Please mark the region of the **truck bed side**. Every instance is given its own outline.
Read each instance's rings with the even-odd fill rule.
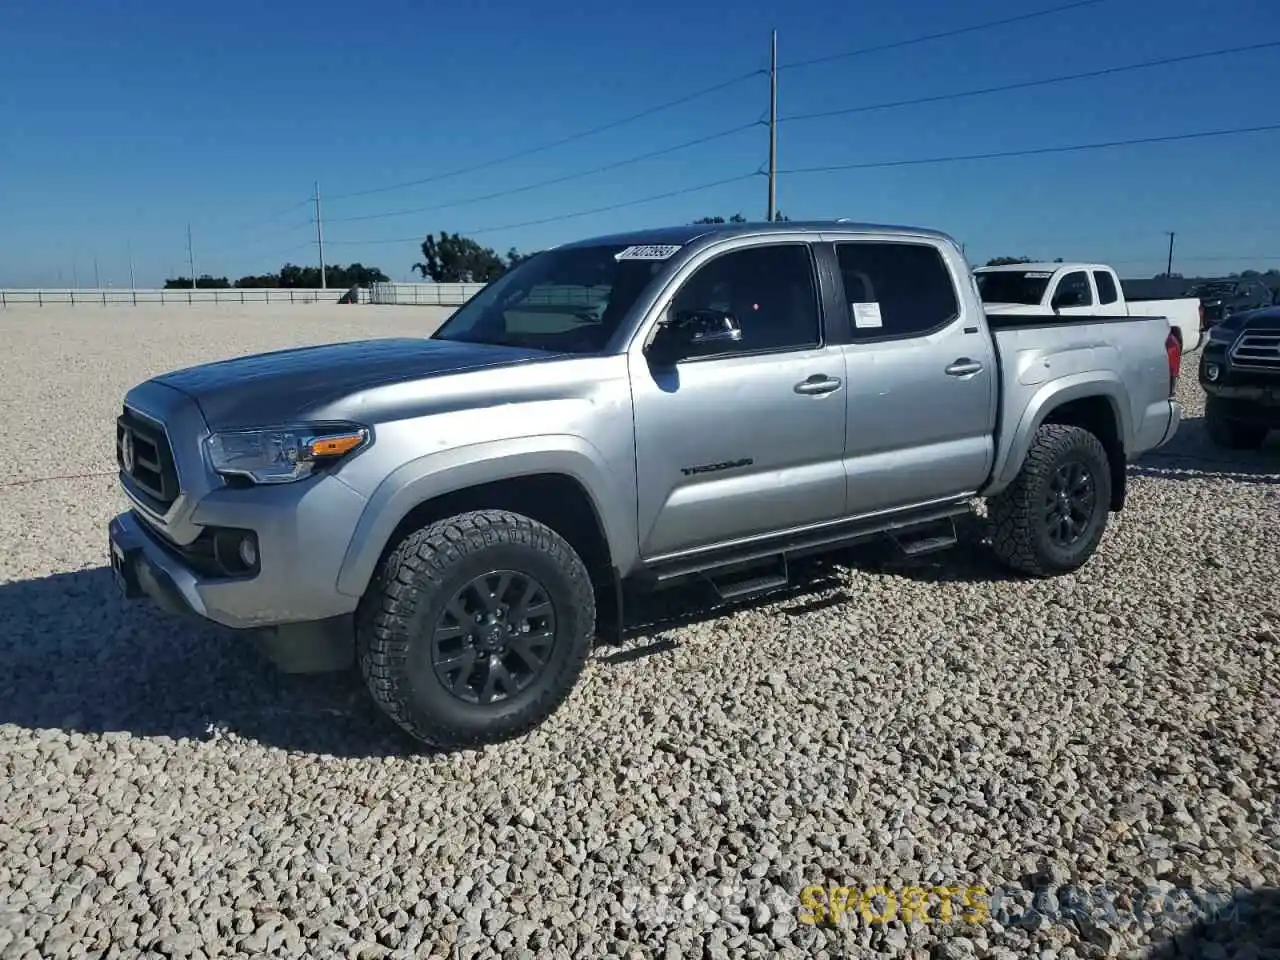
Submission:
[[[1016,478],[1037,428],[1045,422],[1065,422],[1090,427],[1108,447],[1122,490],[1124,463],[1164,442],[1178,422],[1171,404],[1168,358],[1165,343],[1170,327],[1164,318],[1113,316],[1048,317],[1041,315],[1000,314],[987,316],[1001,372],[1001,394],[997,424],[995,463],[985,495],[996,494]]]

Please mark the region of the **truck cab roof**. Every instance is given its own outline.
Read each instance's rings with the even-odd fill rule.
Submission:
[[[1083,270],[1088,271],[1104,270],[1111,271],[1112,269],[1109,265],[1101,263],[1077,262],[1055,262],[1037,262],[995,265],[976,268],[975,272],[1055,272],[1060,270],[1073,271]]]
[[[953,243],[952,237],[937,230],[907,226],[855,222],[844,219],[824,220],[695,224],[647,228],[587,238],[564,244],[565,248],[606,245],[685,245],[704,238],[767,234],[835,232],[853,234],[895,235]]]

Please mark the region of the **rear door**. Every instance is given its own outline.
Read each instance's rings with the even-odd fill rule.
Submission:
[[[661,312],[710,308],[732,312],[741,325],[742,341],[668,365],[657,365],[642,352],[647,335],[636,338],[630,353],[637,458],[638,522],[641,556],[651,560],[839,518],[844,513],[845,368],[841,347],[828,343],[820,301],[816,258],[809,242],[768,239],[745,241],[695,262]]]
[[[850,515],[855,516],[972,494],[985,482],[993,461],[998,374],[993,345],[975,296],[960,297],[958,284],[970,282],[962,261],[944,256],[942,247],[928,240],[865,240],[835,241],[835,257],[849,324],[845,363],[848,376],[845,460]]]

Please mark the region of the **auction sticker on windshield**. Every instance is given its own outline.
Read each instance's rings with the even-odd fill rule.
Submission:
[[[634,245],[626,248],[614,255],[616,260],[664,260],[669,258],[680,249],[680,245],[671,245]]]

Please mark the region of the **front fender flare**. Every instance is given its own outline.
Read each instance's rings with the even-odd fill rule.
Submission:
[[[543,435],[512,440],[506,439],[457,447],[413,459],[389,474],[372,493],[354,531],[338,575],[337,591],[352,597],[362,596],[394,530],[415,507],[434,498],[474,486],[538,474],[562,474],[577,481],[591,501],[605,537],[613,564],[623,570],[631,565],[638,551],[634,509],[627,510],[627,492],[620,490],[601,451],[580,437],[569,435]]]

